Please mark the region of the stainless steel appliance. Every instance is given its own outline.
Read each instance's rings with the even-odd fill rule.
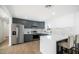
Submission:
[[[12,24],[12,36],[11,39],[12,37],[11,42],[13,44],[23,43],[24,41],[24,25],[20,24]]]

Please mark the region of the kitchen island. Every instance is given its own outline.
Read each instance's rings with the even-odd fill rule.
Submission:
[[[66,39],[69,37],[67,36],[62,36],[53,34],[49,34],[51,35],[40,36],[40,52],[43,54],[56,54],[56,49],[57,51],[56,47],[57,48],[56,42],[61,40]]]

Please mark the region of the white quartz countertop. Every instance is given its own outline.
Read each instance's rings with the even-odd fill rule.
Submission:
[[[50,36],[52,36],[52,40],[59,41],[65,39],[67,39],[69,37],[67,36],[56,35],[53,35],[51,34]],[[48,35],[48,36],[49,36],[49,35]]]
[[[68,37],[69,36],[65,36],[55,35],[52,37],[57,41],[64,40],[62,39],[67,39]]]

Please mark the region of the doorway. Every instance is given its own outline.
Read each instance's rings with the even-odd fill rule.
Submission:
[[[1,53],[5,50],[7,50],[3,48],[8,47],[9,43],[9,25],[7,21],[5,20],[7,19],[1,18],[0,19],[0,53]]]
[[[4,42],[7,38],[8,40],[9,34],[8,29],[8,25],[7,21],[4,20],[6,19],[0,19],[0,43]]]

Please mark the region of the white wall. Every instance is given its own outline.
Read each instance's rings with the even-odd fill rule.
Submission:
[[[13,45],[11,43],[11,28],[12,20],[12,16],[7,7],[8,6],[2,6],[3,9],[7,15],[7,19],[9,24],[8,23],[9,29],[8,27],[9,33],[9,46]],[[6,17],[5,16],[5,18],[6,18]]]
[[[1,22],[3,23],[3,25],[1,25],[1,28],[3,26],[4,28],[3,28],[4,31],[4,29],[10,31],[8,32],[8,36],[9,36],[9,45],[11,45],[11,22],[12,22],[11,16],[7,9],[6,6],[0,6],[0,20],[2,20]],[[2,21],[3,21],[3,22]],[[3,25],[4,25],[4,26]]]
[[[53,19],[48,21],[51,25],[52,28],[64,28],[68,27],[69,29],[69,27],[74,30],[74,34],[79,34],[79,12],[77,11],[74,12],[69,14],[67,14],[61,17],[55,18],[56,19],[50,18]]]
[[[57,18],[52,20],[51,21],[52,24],[54,28],[58,28],[69,27],[73,27],[74,23],[74,14],[72,13],[73,14],[68,14]]]
[[[79,12],[76,12],[74,16],[75,16],[74,19],[74,26],[75,34],[79,34]]]

